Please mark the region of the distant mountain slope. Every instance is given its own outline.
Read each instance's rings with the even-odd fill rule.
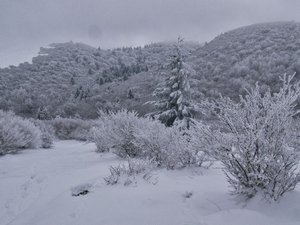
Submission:
[[[191,60],[196,68],[198,78],[202,81],[199,89],[207,96],[216,97],[219,92],[231,97],[236,97],[240,94],[244,94],[244,87],[248,88],[257,82],[268,85],[277,90],[280,83],[278,77],[285,73],[290,74],[297,73],[296,79],[300,79],[300,23],[290,22],[279,22],[277,23],[270,23],[258,24],[244,27],[233,30],[220,35],[197,51]]]
[[[97,108],[114,109],[125,107],[145,113],[152,108],[143,104],[152,98],[151,94],[157,84],[164,78],[163,74],[168,72],[166,66],[174,48],[171,43],[157,43],[135,48],[122,48],[110,50],[97,49],[83,44],[68,42],[70,43],[53,44],[48,48],[41,48],[40,55],[34,58],[31,64],[25,63],[0,70],[0,109],[10,109],[21,115],[30,116],[35,116],[41,111],[46,112],[51,116],[79,116],[87,118],[93,118],[97,116]],[[195,43],[185,43],[183,47],[183,53],[185,60],[196,72],[193,76],[192,85],[194,100],[199,101],[206,97],[218,97],[219,93],[237,99],[239,95],[245,93],[244,88],[249,88],[258,82],[277,90],[280,84],[279,77],[285,73],[290,74],[297,73],[296,79],[300,79],[300,23],[292,22],[278,22],[252,25],[236,29],[222,34],[203,46]]]
[[[139,95],[149,95],[152,89],[145,89],[137,84],[144,86],[143,80],[154,84],[151,74],[157,74],[162,71],[166,63],[173,48],[173,44],[161,43],[152,44],[144,47],[130,48],[121,48],[110,50],[97,49],[84,44],[69,42],[70,43],[51,44],[49,48],[41,48],[39,56],[33,58],[32,64],[27,63],[23,63],[18,66],[11,66],[8,68],[0,69],[0,109],[10,109],[24,116],[34,116],[38,113],[39,109],[47,110],[50,115],[73,116],[78,115],[84,117],[93,117],[97,116],[97,108],[134,107],[143,104],[139,102],[145,97]],[[140,93],[134,93],[134,98],[130,97],[130,102],[121,100],[125,95],[125,100],[129,89],[134,89],[131,91]],[[186,51],[192,51],[200,45],[193,44],[186,44]],[[140,74],[146,79],[134,79],[127,81],[134,74]],[[125,93],[118,91],[118,89],[123,90],[120,86],[120,84],[127,88]],[[118,87],[115,91],[112,89]],[[150,82],[147,78],[151,78]]]

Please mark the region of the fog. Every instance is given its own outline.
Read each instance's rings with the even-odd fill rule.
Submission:
[[[220,33],[242,26],[260,22],[281,21],[300,21],[300,0],[294,0],[0,0],[0,67],[4,67],[12,64],[16,65],[24,61],[28,61],[37,54],[40,46],[46,46],[51,43],[68,41],[83,42],[96,47],[109,48],[124,46],[136,46],[154,42],[174,40],[179,34],[188,41],[202,42],[211,40]]]

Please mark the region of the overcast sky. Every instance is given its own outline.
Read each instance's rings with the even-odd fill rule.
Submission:
[[[202,42],[210,40],[222,32],[242,26],[260,22],[279,21],[300,21],[300,0],[0,0],[0,67],[27,61],[38,52],[40,46],[46,46],[53,42],[77,41],[86,43],[96,47],[107,48],[122,46],[131,46],[142,45],[153,42],[175,40],[178,35],[184,36],[185,40]]]

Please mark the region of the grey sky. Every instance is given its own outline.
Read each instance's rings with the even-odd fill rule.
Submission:
[[[32,56],[36,55],[40,46],[45,46],[51,42],[78,41],[83,42],[97,47],[108,48],[122,46],[133,46],[160,41],[175,40],[179,34],[187,40],[203,42],[208,41],[222,32],[241,26],[259,22],[279,21],[288,20],[300,21],[300,0],[0,0],[0,63],[1,67],[30,60]]]

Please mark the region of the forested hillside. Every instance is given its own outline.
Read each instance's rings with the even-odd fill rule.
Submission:
[[[152,44],[142,47],[107,50],[97,49],[83,44],[68,42],[70,43],[53,44],[46,48],[41,48],[39,55],[33,59],[31,63],[23,63],[18,66],[12,66],[0,70],[0,109],[11,110],[22,116],[36,117],[41,119],[55,116],[93,118],[97,117],[97,109],[119,109],[124,107],[134,109],[143,114],[151,110],[151,106],[146,107],[144,103],[152,99],[152,93],[156,86],[169,71],[167,66],[174,49],[172,43],[160,43]],[[279,81],[278,77],[285,73],[290,74],[297,73],[295,80],[299,79],[300,67],[300,24],[293,22],[277,23],[259,24],[241,28],[222,34],[203,46],[195,43],[184,43],[183,48],[184,61],[195,70],[191,82],[193,99],[199,101],[205,97],[217,97],[219,93],[236,99],[240,94],[244,94],[244,89],[253,86],[256,82],[269,86],[273,89],[278,89]]]
[[[103,108],[107,109],[116,108],[120,106],[134,107],[144,103],[143,99],[151,94],[155,81],[153,77],[162,71],[172,50],[172,44],[152,44],[144,47],[115,49],[109,50],[96,49],[84,44],[68,42],[70,43],[51,44],[49,48],[41,48],[39,55],[32,60],[32,64],[27,63],[23,63],[18,66],[12,66],[0,70],[0,108],[13,110],[18,114],[25,116],[36,116],[41,110],[50,116],[58,115],[63,116],[75,116],[75,115],[92,118],[96,116],[97,108]],[[199,46],[194,45],[186,45],[189,52]],[[152,87],[147,88],[148,84]]]
[[[198,74],[197,75],[201,81],[201,89],[205,96],[209,96],[216,97],[220,91],[224,96],[236,97],[244,92],[244,88],[250,88],[257,82],[262,85],[267,85],[274,89],[278,90],[280,83],[278,78],[285,73],[290,74],[297,73],[295,80],[300,79],[300,23],[290,22],[272,23],[258,24],[240,28],[223,34],[217,37],[195,53],[191,60]]]

